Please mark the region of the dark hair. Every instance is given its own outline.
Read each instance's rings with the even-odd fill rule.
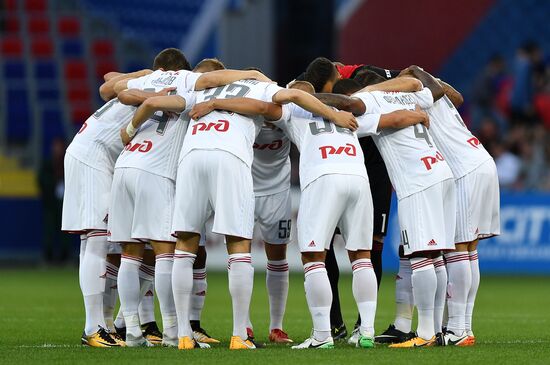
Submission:
[[[329,59],[322,57],[318,57],[309,64],[306,70],[304,80],[310,82],[314,87],[316,92],[321,92],[326,83],[335,78],[338,71],[334,65]]]
[[[217,70],[221,70],[225,69],[225,65],[219,60],[216,58],[207,58],[202,60],[197,64],[193,70],[193,71],[197,71],[199,68],[203,68],[200,72],[208,72]]]
[[[332,92],[335,94],[351,95],[361,89],[362,87],[360,83],[353,79],[341,79],[334,84]]]
[[[362,71],[358,72],[354,79],[356,81],[363,87],[380,83],[386,81],[386,79],[375,72],[368,70],[360,70]]]
[[[153,64],[153,69],[156,70],[161,69],[168,71],[187,70],[191,70],[191,66],[183,53],[179,49],[173,48],[168,48],[161,51],[155,58]]]

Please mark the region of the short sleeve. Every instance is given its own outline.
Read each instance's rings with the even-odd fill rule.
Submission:
[[[282,112],[281,117],[279,120],[273,121],[268,121],[271,123],[277,126],[282,129],[285,129],[287,124],[288,124],[292,115],[292,111],[294,104],[289,103],[289,104],[282,105]]]
[[[424,87],[421,91],[415,92],[413,94],[417,100],[417,104],[423,109],[427,109],[433,106],[434,101],[432,93],[430,89],[426,87]]]
[[[138,89],[143,90],[143,89],[151,74],[137,78],[128,80],[127,83],[127,88],[130,89]]]
[[[192,91],[184,93],[181,94],[179,92],[178,95],[184,99],[186,103],[186,106],[184,111],[188,111],[192,109],[196,102],[196,93]]]
[[[202,76],[202,73],[198,73],[189,71],[178,71],[180,72],[184,72],[179,78],[178,82],[176,86],[179,95],[181,93],[185,93],[189,91],[194,91],[197,80]]]
[[[360,92],[362,93],[357,93],[352,95],[352,98],[355,98],[360,100],[364,103],[365,107],[365,113],[369,113],[370,114],[375,113],[379,113],[380,111],[380,106],[375,97],[369,92]]]
[[[356,132],[359,138],[367,136],[378,135],[379,133],[378,127],[379,125],[381,114],[364,114],[361,116],[357,117],[358,124],[358,128]]]
[[[273,98],[274,95],[281,90],[283,90],[283,88],[279,86],[275,83],[266,83],[265,92],[264,90],[263,100],[267,102],[272,102]]]

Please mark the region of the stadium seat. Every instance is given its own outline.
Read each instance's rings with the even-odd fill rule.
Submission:
[[[69,81],[76,80],[85,80],[87,76],[87,69],[86,64],[82,61],[76,60],[71,61],[67,61],[64,67],[64,75]]]
[[[24,5],[24,7],[25,11],[30,12],[45,12],[47,7],[47,1],[45,0],[25,0]]]
[[[31,52],[34,57],[49,58],[53,56],[54,52],[54,46],[52,42],[49,38],[36,38],[31,41]]]
[[[80,125],[91,115],[92,111],[90,105],[82,104],[80,105],[74,105],[72,106],[71,115],[71,120],[72,124],[76,125]]]
[[[31,123],[31,118],[30,114],[31,110],[28,100],[26,89],[9,89],[6,91],[7,103],[6,107],[7,111],[7,125],[6,129],[8,140],[14,142],[24,142],[30,137]]]
[[[84,55],[84,46],[81,40],[77,38],[72,38],[74,39],[69,39],[61,41],[61,47],[62,55],[67,58],[82,58]]]
[[[63,114],[60,109],[48,107],[42,110],[41,115],[41,123],[42,123],[44,132],[42,136],[42,151],[44,156],[49,156],[51,153],[51,146],[54,139],[59,138],[65,138],[65,133],[63,119]]]
[[[23,44],[20,38],[16,37],[7,37],[1,40],[1,52],[3,56],[21,56],[23,52]]]
[[[90,89],[85,85],[77,85],[75,86],[69,85],[69,88],[67,92],[67,98],[68,100],[71,104],[84,102],[89,103],[90,97],[91,97],[90,93]]]
[[[45,103],[58,102],[60,99],[60,91],[56,84],[52,85],[48,84],[47,85],[39,86],[37,90],[37,96],[40,103]]]
[[[43,61],[37,61],[34,66],[34,71],[35,77],[39,80],[51,80],[57,78],[57,68],[55,62],[51,60],[45,60]]]
[[[31,17],[28,22],[28,30],[31,35],[38,35],[48,33],[50,28],[49,19],[45,17],[40,16],[40,17],[36,16],[35,17]]]
[[[110,57],[114,56],[115,49],[113,44],[112,41],[108,40],[97,40],[93,42],[91,47],[92,51],[92,55],[97,58],[106,57]]]
[[[9,60],[11,61],[5,61],[3,67],[3,74],[5,79],[7,80],[20,79],[24,79],[26,76],[25,62],[21,61]]]
[[[59,19],[58,22],[58,31],[61,36],[66,37],[74,37],[80,35],[80,20],[76,17],[67,16]]]
[[[13,12],[17,10],[17,0],[4,0],[4,4],[5,10]]]
[[[118,71],[118,68],[116,64],[117,63],[112,60],[106,60],[108,61],[103,61],[99,62],[96,64],[95,73],[96,79],[101,80],[102,83],[103,81],[103,76],[107,73],[113,71]]]
[[[4,29],[7,34],[15,34],[19,32],[20,28],[20,23],[18,18],[14,15],[8,15],[5,20],[5,25]]]

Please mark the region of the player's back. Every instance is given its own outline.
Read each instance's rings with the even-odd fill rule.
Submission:
[[[287,135],[280,129],[271,124],[261,126],[261,129],[255,140],[253,147],[254,151],[254,158],[252,166],[252,173],[255,195],[257,196],[274,194],[285,190],[290,187],[290,172],[291,168],[289,155],[290,151],[290,141]]]
[[[365,167],[363,154],[356,134],[348,129],[339,127],[330,121],[317,116],[293,104],[284,106],[283,117],[286,121],[282,126],[299,150],[300,154],[300,184],[302,190],[313,181],[323,175],[329,174],[358,175],[368,179]]]
[[[115,98],[106,103],[85,121],[66,151],[82,162],[100,170],[112,173],[117,158],[123,149],[123,145],[120,136],[120,129],[130,121],[135,111],[135,107],[122,104]]]
[[[452,171],[455,178],[460,178],[473,170],[491,158],[491,157],[479,141],[467,128],[458,111],[446,95],[441,98],[441,99],[435,102],[432,108],[427,109],[431,121],[430,126],[430,133],[438,147],[448,163]]]
[[[206,150],[223,150],[233,154],[244,162],[250,168],[253,161],[253,151],[252,147],[263,122],[263,118],[245,116],[240,114],[216,110],[196,120],[190,121],[179,160],[195,149]],[[214,99],[227,99],[241,97],[256,99],[270,102],[274,94],[282,88],[274,84],[252,80],[241,80],[227,85],[200,91],[196,93],[196,102],[200,103]]]
[[[452,174],[443,157],[434,143],[427,128],[421,124],[399,129],[382,129],[378,135],[372,136],[383,158],[393,185],[399,198],[402,198],[424,189],[448,178],[452,178]],[[433,98],[429,89],[425,88],[423,91],[413,93],[393,92],[373,92],[354,94],[365,103],[368,113],[384,114],[399,110],[414,110],[417,104],[423,108],[431,107],[433,103]]]
[[[188,113],[184,112],[179,116],[162,112],[156,112],[153,116],[142,124],[133,140],[125,147],[116,163],[116,168],[136,168],[175,180],[177,167],[177,161],[189,121]],[[128,82],[128,87],[157,92],[168,87],[176,87],[178,94],[193,90],[196,81],[200,75],[187,71],[155,71],[149,75]]]

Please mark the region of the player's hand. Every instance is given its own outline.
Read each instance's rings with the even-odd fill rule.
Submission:
[[[337,125],[341,127],[349,129],[353,131],[357,130],[358,126],[358,123],[355,117],[352,113],[344,111],[335,111],[335,113],[332,119],[333,122]]]
[[[214,106],[212,102],[210,101],[206,101],[208,102],[202,102],[194,105],[189,115],[192,119],[197,120],[205,115],[209,114],[210,112],[214,110]]]
[[[257,70],[257,75],[253,78],[259,81],[271,83],[277,83],[273,81],[268,77],[262,73],[258,71]]]
[[[419,122],[425,126],[425,127],[429,129],[430,123],[429,116],[425,111],[421,109],[419,105],[416,105],[415,107],[415,111],[420,114],[421,118],[421,122]]]
[[[129,136],[126,130],[126,128],[122,128],[120,131],[120,135],[123,146],[125,146],[129,143],[130,143],[133,138]]]
[[[173,91],[174,93],[176,89],[176,87],[169,87],[161,90],[156,94],[159,96],[164,96],[173,95]]]

